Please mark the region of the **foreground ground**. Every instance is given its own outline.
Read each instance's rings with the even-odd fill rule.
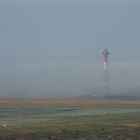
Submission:
[[[140,140],[140,117],[139,119],[140,113],[140,100],[0,100],[0,140]]]

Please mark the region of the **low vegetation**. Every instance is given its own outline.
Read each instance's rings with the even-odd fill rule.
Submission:
[[[1,104],[0,109],[0,140],[140,140],[140,120],[139,118],[140,114],[140,105],[136,104],[112,105],[99,104],[95,105],[65,105],[31,104]]]

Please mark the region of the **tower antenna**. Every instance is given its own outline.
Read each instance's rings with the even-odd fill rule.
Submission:
[[[104,69],[103,77],[104,89],[103,90],[106,95],[109,93],[109,80],[108,67],[108,62],[110,51],[109,53],[108,49],[104,49],[103,54],[103,71]]]

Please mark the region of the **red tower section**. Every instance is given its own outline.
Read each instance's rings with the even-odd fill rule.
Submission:
[[[108,63],[108,56],[109,54],[108,49],[104,49],[103,54],[104,59],[104,63]]]

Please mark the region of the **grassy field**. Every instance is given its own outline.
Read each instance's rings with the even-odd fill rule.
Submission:
[[[68,101],[56,100],[51,102],[51,100],[47,101],[35,100],[30,101],[20,100],[4,100],[0,102],[0,140],[140,140],[140,105],[137,101],[124,101],[109,100],[103,101],[85,100],[81,100],[76,102],[76,100]],[[6,124],[6,128],[3,127],[3,124]]]

